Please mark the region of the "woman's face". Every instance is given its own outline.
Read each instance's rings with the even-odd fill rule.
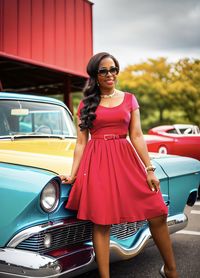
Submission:
[[[118,69],[117,69],[115,64],[112,58],[108,57],[103,59],[102,59],[99,65],[97,77],[97,80],[99,84],[99,86],[101,90],[110,91],[114,89],[116,81],[116,77],[118,73]]]

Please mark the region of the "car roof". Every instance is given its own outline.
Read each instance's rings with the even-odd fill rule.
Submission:
[[[192,127],[195,125],[189,124],[174,124],[174,127],[179,128],[187,128]]]
[[[190,128],[191,128],[195,125],[191,124],[176,124],[172,125],[163,125],[157,126],[152,128],[152,130],[167,131],[175,128],[175,129]]]
[[[44,102],[51,103],[60,105],[66,108],[66,105],[61,101],[54,98],[41,96],[34,95],[28,94],[22,94],[6,92],[0,92],[0,99],[18,100],[25,100],[29,101]]]

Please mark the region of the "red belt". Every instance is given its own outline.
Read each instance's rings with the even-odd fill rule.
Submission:
[[[103,135],[91,135],[91,139],[97,139],[112,140],[117,139],[126,138],[127,135],[125,134],[105,134]]]

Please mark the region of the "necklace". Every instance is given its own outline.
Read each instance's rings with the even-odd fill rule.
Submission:
[[[111,98],[116,94],[116,90],[114,90],[112,94],[110,94],[100,95],[101,98]]]

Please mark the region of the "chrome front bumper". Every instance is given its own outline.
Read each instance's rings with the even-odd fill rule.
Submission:
[[[67,277],[73,277],[81,274],[96,268],[96,264],[94,260],[94,252],[91,242],[90,244],[83,246],[79,249],[69,252],[62,250],[59,256],[55,257],[44,255],[40,255],[34,252],[21,250],[13,248],[8,248],[0,249],[0,277],[36,277],[60,277],[64,275]],[[137,255],[145,246],[151,237],[150,231],[147,227],[141,233],[135,244],[130,248],[126,248],[113,241],[110,242],[110,248],[111,260],[112,262],[131,258]],[[184,228],[187,225],[188,219],[185,214],[179,214],[174,216],[168,217],[167,221],[170,233],[173,233]]]
[[[0,249],[0,277],[18,277],[59,277],[62,275],[69,273],[70,275],[66,277],[71,277],[75,276],[75,271],[77,276],[82,268],[81,273],[87,271],[88,266],[90,266],[89,269],[90,271],[93,263],[93,268],[97,267],[94,262],[94,252],[92,246],[87,246],[85,247],[69,253],[64,254],[65,252],[60,256],[55,258],[51,256],[41,255],[33,252],[21,250],[14,249],[10,248]]]

